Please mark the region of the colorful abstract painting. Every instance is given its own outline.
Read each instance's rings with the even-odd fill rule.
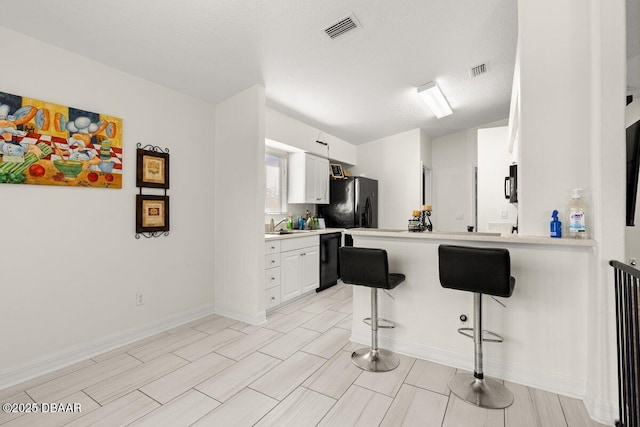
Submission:
[[[0,92],[0,183],[95,187],[121,189],[122,183],[122,120],[115,117],[51,103],[31,98]]]

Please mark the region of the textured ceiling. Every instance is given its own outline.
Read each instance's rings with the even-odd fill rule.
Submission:
[[[517,29],[516,0],[404,0],[326,0],[322,1],[282,0],[26,0],[16,1],[0,0],[3,26],[146,79],[213,103],[217,103],[258,82],[265,86],[268,106],[353,143],[361,143],[415,128],[422,128],[434,137],[507,117],[515,56]],[[454,115],[437,120],[417,96],[414,88],[432,80],[437,81],[451,104]],[[353,12],[363,27],[335,40],[327,39],[322,29]],[[469,77],[467,69],[487,60],[489,73],[473,79]]]

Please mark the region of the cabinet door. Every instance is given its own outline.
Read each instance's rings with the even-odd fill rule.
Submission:
[[[315,203],[320,204],[329,204],[329,161],[325,159],[318,158],[316,161],[315,177],[316,183],[316,199]]]
[[[317,160],[315,157],[307,156],[305,158],[305,203],[316,203],[316,197],[317,199],[316,190],[317,185],[316,182],[316,178]]]
[[[280,271],[281,275],[280,279],[281,287],[281,303],[284,302],[301,294],[300,277],[300,261],[302,250],[293,250],[295,251],[281,252],[281,264]]]
[[[306,157],[307,157],[305,153],[289,153],[287,171],[288,179],[287,190],[288,196],[288,203],[306,203]]]
[[[302,249],[301,262],[301,279],[302,293],[317,289],[319,286],[319,246]]]

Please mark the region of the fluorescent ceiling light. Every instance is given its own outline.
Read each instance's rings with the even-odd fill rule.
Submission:
[[[434,82],[430,82],[417,88],[418,94],[431,110],[438,119],[452,114],[452,110],[446,99],[435,81]]]

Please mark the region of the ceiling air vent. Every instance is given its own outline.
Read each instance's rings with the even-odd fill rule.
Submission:
[[[478,65],[469,69],[469,74],[471,78],[473,78],[485,73],[488,71],[487,65],[488,64],[485,63]]]
[[[358,29],[362,26],[361,25],[353,14],[351,14],[346,17],[335,23],[325,28],[324,31],[329,38],[334,39],[341,36],[350,31]]]

